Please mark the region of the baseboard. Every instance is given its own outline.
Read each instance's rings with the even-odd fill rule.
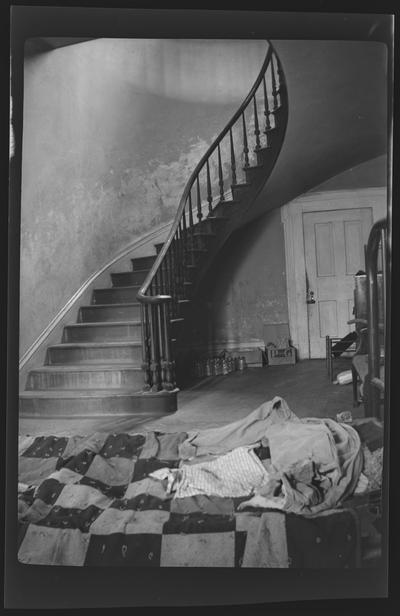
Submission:
[[[192,345],[187,347],[183,346],[180,348],[185,348],[192,353],[200,357],[213,357],[220,354],[224,351],[226,351],[234,356],[244,356],[246,359],[246,363],[250,366],[262,366],[262,358],[261,349],[264,349],[266,343],[260,339],[259,340],[243,341],[239,342],[230,340],[198,345]]]

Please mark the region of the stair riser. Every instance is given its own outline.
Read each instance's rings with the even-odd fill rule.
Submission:
[[[245,186],[237,186],[232,188],[232,193],[235,201],[236,200],[242,201],[248,197],[249,193],[251,193],[251,187]]]
[[[64,328],[63,338],[62,342],[83,342],[128,341],[139,342],[141,339],[141,329],[140,325],[110,325],[106,326],[86,326],[77,327],[72,325]]]
[[[115,288],[99,289],[94,290],[92,300],[92,304],[111,304],[128,302],[131,303],[135,303],[137,300],[137,294],[140,288],[140,285],[134,287],[125,289],[116,287]]]
[[[128,286],[134,285],[138,285],[142,284],[146,277],[148,270],[144,271],[139,271],[127,272],[115,273],[111,274],[112,283],[113,287]]]
[[[84,322],[88,323],[97,322],[112,322],[134,320],[140,319],[140,305],[132,306],[122,306],[114,307],[111,305],[106,307],[84,307],[80,308],[79,318],[79,322]]]
[[[187,248],[186,261],[188,264],[196,266],[204,255],[207,254],[207,249],[203,247],[199,249],[199,246],[191,245],[193,244],[188,244]]]
[[[216,233],[220,227],[223,221],[224,220],[216,218],[218,219],[209,220],[205,220],[195,226],[195,233],[197,229],[202,231],[200,232],[211,233]]]
[[[70,364],[74,365],[79,364],[106,363],[117,363],[132,362],[132,367],[139,367],[142,360],[142,352],[141,347],[105,347],[87,348],[83,347],[71,348],[48,348],[47,354],[46,365]]]
[[[193,238],[188,239],[187,245],[187,249],[189,250],[194,249],[207,249],[214,239],[214,236],[200,235],[194,235]]]
[[[20,417],[66,418],[77,417],[83,418],[115,416],[128,416],[133,417],[137,415],[150,418],[175,412],[177,408],[177,394],[171,394],[167,397],[156,397],[120,395],[95,398],[61,398],[57,397],[44,399],[31,398],[27,397],[20,398]]]
[[[260,182],[263,180],[264,172],[262,168],[258,167],[252,167],[245,170],[246,180],[246,181],[250,183],[255,182]]]
[[[221,202],[214,208],[213,212],[213,216],[215,216],[216,220],[220,220],[225,222],[230,219],[233,213],[235,213],[239,202],[230,200],[225,202]],[[224,226],[220,223],[216,223],[222,226]]]
[[[133,270],[141,270],[150,269],[152,266],[156,258],[156,256],[151,256],[147,257],[143,257],[131,259],[132,265]]]
[[[257,158],[257,163],[263,165],[270,160],[271,156],[272,149],[270,147],[268,148],[264,148],[256,152]],[[272,139],[272,135],[270,131],[268,139]]]
[[[42,371],[33,371],[28,375],[26,390],[73,389],[103,389],[124,388],[131,387],[135,390],[141,389],[143,385],[143,373],[139,370],[98,370],[100,371],[64,372],[54,372],[50,373]]]

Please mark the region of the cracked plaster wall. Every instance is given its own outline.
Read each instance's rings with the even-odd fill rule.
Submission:
[[[122,248],[130,244],[136,237],[173,218],[185,183],[201,156],[235,111],[253,83],[265,54],[265,41],[182,41],[126,39],[98,39],[36,55],[25,60],[21,224],[20,312],[20,354],[25,351],[83,283]]]

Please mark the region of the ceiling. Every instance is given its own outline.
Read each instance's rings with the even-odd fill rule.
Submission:
[[[93,38],[69,37],[37,37],[33,38],[28,38],[25,42],[24,50],[26,55],[32,55],[49,51],[57,48],[84,42],[91,40]]]

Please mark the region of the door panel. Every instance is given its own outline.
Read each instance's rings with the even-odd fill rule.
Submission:
[[[352,318],[353,304],[354,276],[358,270],[365,268],[364,249],[372,224],[372,208],[361,208],[303,213],[303,221],[306,273],[309,287],[307,291],[313,291],[315,303],[308,303],[308,318],[310,358],[325,357],[325,336],[343,337],[352,329],[347,322]]]

